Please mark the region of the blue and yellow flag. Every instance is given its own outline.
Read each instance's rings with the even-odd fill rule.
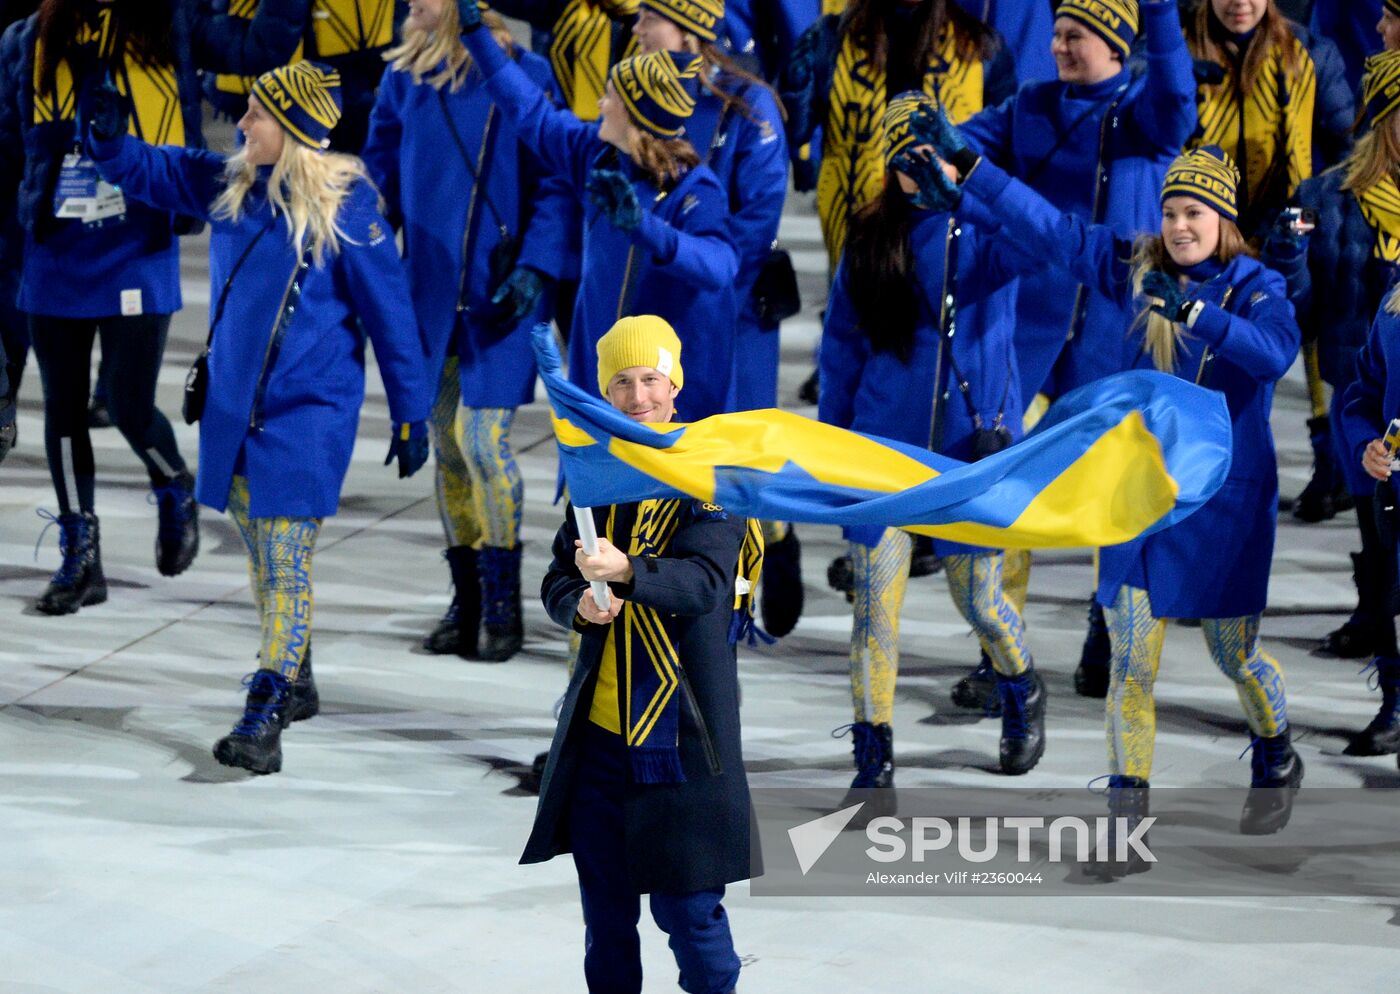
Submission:
[[[552,332],[544,324],[534,330],[535,357],[552,406],[563,474],[575,505],[594,506],[680,496],[712,502],[750,518],[828,524],[854,528],[893,527],[962,543],[997,548],[1099,547],[1121,543],[1178,522],[1208,501],[1226,479],[1231,459],[1231,424],[1224,396],[1169,375],[1146,370],[1122,373],[1078,389],[1057,401],[1026,440],[970,465],[899,442],[845,430],[777,409],[717,415],[691,424],[641,425],[563,378]]]

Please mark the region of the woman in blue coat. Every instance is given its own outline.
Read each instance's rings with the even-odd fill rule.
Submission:
[[[1064,211],[1108,227],[1125,239],[1157,230],[1161,220],[1157,197],[1166,170],[1196,126],[1192,63],[1179,27],[1176,0],[1064,0],[1056,6],[1052,51],[1059,78],[1022,87],[1012,99],[978,114],[959,127],[975,149]],[[1130,364],[1120,330],[1131,316],[1116,299],[1043,268],[1024,275],[1015,318],[1023,403],[1029,407],[1039,392],[1053,398]],[[1078,693],[1101,698],[1107,692],[1109,647],[1102,611],[1091,596],[1087,634],[1074,680]],[[954,702],[982,708],[995,680],[985,655],[977,669],[954,688]],[[1142,35],[1143,65],[1128,56]]]
[[[1363,658],[1386,650],[1396,637],[1387,595],[1389,557],[1376,533],[1372,502],[1374,483],[1356,460],[1345,457],[1343,444],[1333,453],[1331,439],[1340,439],[1340,420],[1344,394],[1357,375],[1356,355],[1385,296],[1400,276],[1400,188],[1395,179],[1400,166],[1400,102],[1387,93],[1400,79],[1400,52],[1386,51],[1370,59],[1362,90],[1366,128],[1345,162],[1300,185],[1296,203],[1317,213],[1318,225],[1308,240],[1271,236],[1264,249],[1270,265],[1286,276],[1304,339],[1314,343],[1321,379],[1332,387],[1331,412],[1316,416],[1312,427],[1327,447],[1316,463],[1330,465],[1353,500],[1361,538],[1361,552],[1352,554],[1358,606],[1346,623],[1325,637],[1321,649],[1344,658]]]
[[[679,53],[656,53],[623,60],[613,67],[601,105],[601,124],[595,128],[550,105],[545,93],[506,54],[489,32],[482,32],[479,9],[468,0],[458,0],[467,48],[482,72],[492,98],[516,121],[519,138],[552,170],[568,178],[573,195],[584,204],[581,279],[569,343],[569,378],[581,386],[596,385],[596,343],[620,316],[654,313],[672,324],[684,345],[692,382],[678,417],[691,422],[731,409],[736,301],[737,260],[728,225],[729,202],[721,185],[682,135],[695,103],[693,92],[701,60]]]
[[[686,124],[687,138],[726,191],[730,205],[729,232],[739,259],[735,293],[739,306],[734,355],[732,410],[776,408],[779,358],[778,322],[763,319],[754,297],[754,284],[775,246],[787,185],[787,149],[782,116],[775,93],[761,80],[739,67],[717,47],[717,39],[725,24],[726,8],[723,0],[643,0],[634,31],[641,52],[686,51],[704,59],[695,109]],[[764,521],[765,565],[761,606],[764,628],[773,636],[786,636],[796,625],[803,606],[799,541],[789,523]]]
[[[1169,372],[1224,393],[1233,421],[1233,458],[1228,478],[1214,498],[1184,522],[1129,543],[1102,550],[1098,599],[1106,610],[1113,651],[1107,710],[1111,797],[1144,805],[1155,736],[1155,709],[1152,694],[1168,618],[1199,618],[1212,659],[1234,684],[1253,737],[1252,787],[1296,787],[1302,780],[1302,763],[1290,744],[1282,671],[1259,644],[1259,621],[1265,605],[1276,521],[1277,471],[1269,418],[1274,386],[1298,355],[1299,335],[1282,277],[1252,258],[1237,225],[1236,191],[1240,176],[1226,154],[1211,146],[1182,155],[1169,170],[1161,192],[1162,234],[1125,241],[1108,229],[1061,212],[991,163],[977,159],[947,122],[935,120],[930,130],[940,157],[956,166],[964,178],[963,213],[1026,251],[1127,304],[1136,300],[1137,317],[1131,326],[1140,351],[1135,364]],[[1269,833],[1284,827],[1291,809],[1292,790],[1251,791],[1240,824],[1245,833]],[[1123,872],[1120,863],[1103,872]]]
[[[433,393],[426,353],[391,230],[359,160],[324,150],[340,110],[337,73],[302,61],[264,74],[253,85],[248,112],[238,123],[246,142],[234,157],[146,144],[123,135],[105,98],[93,116],[88,148],[104,177],[134,199],[211,222],[211,285],[220,289],[212,304],[207,399],[200,422],[201,459],[197,486],[200,503],[231,514],[248,547],[253,590],[262,623],[260,669],[251,676],[244,718],[214,748],[219,762],[264,774],[281,768],[280,732],[287,722],[316,713],[316,694],[309,667],[312,607],[311,564],[321,520],[335,514],[351,456],[364,394],[364,336],[368,332],[386,388],[394,428],[387,464],[397,458],[401,477],[413,474],[428,458],[427,423]]]
[[[95,461],[88,428],[89,366],[94,338],[101,338],[109,410],[115,423],[146,469],[159,508],[155,563],[162,575],[175,576],[187,569],[197,553],[199,536],[192,480],[169,423],[154,401],[171,315],[181,307],[178,238],[191,224],[170,210],[132,202],[99,180],[91,162],[81,154],[81,97],[110,75],[127,107],[130,132],[150,142],[201,145],[198,84],[189,57],[189,35],[183,4],[129,0],[45,0],[36,14],[9,27],[0,46],[0,198],[13,207],[16,224],[0,227],[5,239],[22,238],[22,245],[8,245],[3,256],[20,261],[17,308],[26,314],[45,396],[45,447],[58,504],[62,563],[35,606],[45,614],[67,614],[107,599],[95,502]]]
[[[1396,494],[1392,471],[1395,449],[1383,443],[1390,421],[1400,415],[1400,290],[1392,290],[1380,306],[1364,345],[1356,356],[1357,376],[1345,390],[1340,417],[1341,458],[1344,462],[1358,467],[1373,481],[1374,502],[1367,502],[1376,515],[1372,528],[1379,533],[1378,552],[1385,557],[1383,576],[1386,613],[1391,612],[1396,581]],[[1382,696],[1380,711],[1365,728],[1355,736],[1345,751],[1350,755],[1380,755],[1400,752],[1400,660],[1393,627],[1388,629],[1388,640],[1376,644],[1374,663]]]
[[[454,592],[449,610],[423,644],[430,651],[500,662],[511,657],[521,646],[520,579],[523,482],[508,439],[516,408],[534,399],[535,372],[528,330],[544,316],[546,293],[559,274],[558,245],[568,241],[574,201],[562,180],[543,178],[536,158],[518,142],[513,119],[494,104],[459,37],[455,0],[421,0],[405,22],[402,43],[387,54],[389,62],[372,115],[363,159],[370,178],[384,196],[388,220],[403,230],[405,264],[417,313],[440,377],[432,421],[438,508],[446,535]],[[493,32],[538,86],[551,87],[548,62],[514,47],[499,15],[486,13]],[[485,643],[478,641],[485,611]]]
[[[828,304],[820,354],[821,389],[819,415],[823,422],[918,445],[968,462],[1010,444],[1021,435],[1022,410],[1012,335],[1016,275],[974,228],[965,226],[929,176],[936,170],[910,131],[909,118],[916,110],[935,106],[924,94],[910,91],[891,100],[882,122],[887,173],[883,194],[855,216]],[[898,624],[912,553],[912,536],[895,529],[849,532],[856,601],[850,660],[855,717],[852,727],[857,774],[852,788],[887,787],[893,784],[892,709],[898,662]],[[1002,716],[1000,767],[1011,775],[1034,768],[1044,749],[1045,690],[1026,646],[1021,615],[1002,589],[1003,552],[940,541],[934,544],[943,562],[953,600],[988,651],[995,669]]]

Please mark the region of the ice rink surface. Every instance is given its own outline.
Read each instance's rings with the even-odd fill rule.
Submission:
[[[54,502],[43,458],[39,376],[31,362],[21,402],[19,447],[0,470],[0,953],[0,994],[298,991],[368,993],[582,991],[582,929],[573,867],[567,858],[536,867],[516,865],[535,807],[516,784],[552,732],[551,708],[563,688],[565,643],[534,597],[561,511],[550,504],[556,462],[543,405],[521,410],[513,436],[525,479],[526,652],[502,665],[426,655],[417,645],[449,601],[429,471],[405,482],[384,466],[388,408],[374,372],[340,515],[327,522],[315,557],[315,664],[324,710],[284,735],[284,772],[259,779],[218,766],[209,750],[242,711],[240,677],[254,667],[256,632],[241,542],[226,518],[205,513],[201,557],[180,579],[159,577],[151,560],[156,518],[142,470],[114,429],[94,434],[109,603],[67,618],[40,617],[30,606],[59,560],[54,531],[34,550],[43,523],[33,512]],[[1106,889],[1075,898],[758,899],[739,884],[727,896],[748,994],[845,994],[870,991],[1027,992],[1379,992],[1400,990],[1400,893],[1389,899],[1122,899]],[[1400,787],[1395,758],[1344,758],[1345,733],[1363,727],[1378,703],[1353,662],[1311,657],[1311,645],[1343,620],[1353,598],[1347,552],[1358,544],[1350,520],[1302,526],[1282,516],[1264,637],[1286,672],[1295,741],[1307,764],[1307,785]],[[741,652],[746,760],[753,785],[843,785],[851,776],[850,742],[827,733],[850,720],[847,604],[824,584],[826,563],[842,548],[835,529],[802,527],[807,612],[796,632],[775,646]],[[997,723],[954,710],[947,693],[978,653],[937,575],[910,584],[894,729],[899,785],[996,785]],[[1088,552],[1036,555],[1028,614],[1030,645],[1050,687],[1047,755],[1017,787],[1080,788],[1105,769],[1102,705],[1072,693],[1092,568]],[[1153,786],[1248,784],[1247,733],[1232,686],[1212,668],[1198,630],[1173,625],[1157,687],[1159,731]],[[810,205],[798,202],[781,233],[802,272],[805,312],[783,328],[782,400],[790,406],[811,365],[826,262]],[[185,243],[185,310],[175,318],[159,397],[175,417],[185,370],[202,342],[209,293],[205,239]],[[1284,495],[1296,494],[1309,474],[1304,387],[1297,367],[1280,386],[1274,414]],[[665,937],[643,918],[647,991],[677,989]],[[183,452],[195,454],[195,431],[177,426]]]

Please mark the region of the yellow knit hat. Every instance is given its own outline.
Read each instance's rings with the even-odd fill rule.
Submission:
[[[651,314],[621,318],[598,342],[596,348],[598,360],[598,379],[600,391],[606,397],[609,380],[621,370],[640,366],[654,369],[667,376],[678,389],[683,386],[683,373],[680,361],[681,343],[673,328],[662,318]]]

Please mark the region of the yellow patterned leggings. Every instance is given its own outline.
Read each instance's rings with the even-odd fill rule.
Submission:
[[[1153,616],[1147,591],[1125,585],[1121,588],[1113,606],[1105,611],[1112,647],[1110,684],[1106,710],[1106,733],[1111,772],[1146,779],[1150,777],[1155,739],[1155,705],[1153,691],[1164,642],[1166,621]],[[1284,681],[1280,665],[1259,647],[1259,615],[1238,618],[1202,619],[1202,629],[1209,652],[1219,669],[1233,682],[1249,727],[1257,737],[1274,737],[1288,728]]]
[[[850,551],[855,582],[854,619],[851,646],[851,678],[855,721],[891,723],[898,666],[899,616],[906,592],[912,549],[912,538],[908,533],[888,528],[875,548],[852,543]],[[943,557],[949,588],[956,607],[973,629],[998,672],[1015,676],[1030,667],[1030,654],[1026,651],[1020,605],[1013,602],[1007,587],[1014,578],[1024,605],[1024,579],[1029,573],[1029,557],[1022,553],[987,552]]]
[[[459,403],[458,359],[454,355],[447,358],[432,416],[432,436],[436,457],[435,486],[438,509],[449,546],[460,546],[514,548],[519,542],[523,504],[523,481],[507,439],[515,412],[514,408],[464,408]]]
[[[248,482],[244,476],[234,476],[230,491],[227,510],[238,528],[248,550],[250,583],[261,626],[260,667],[278,672],[289,680],[294,680],[307,651],[311,635],[313,596],[311,575],[314,547],[321,525],[320,518],[250,518]]]

